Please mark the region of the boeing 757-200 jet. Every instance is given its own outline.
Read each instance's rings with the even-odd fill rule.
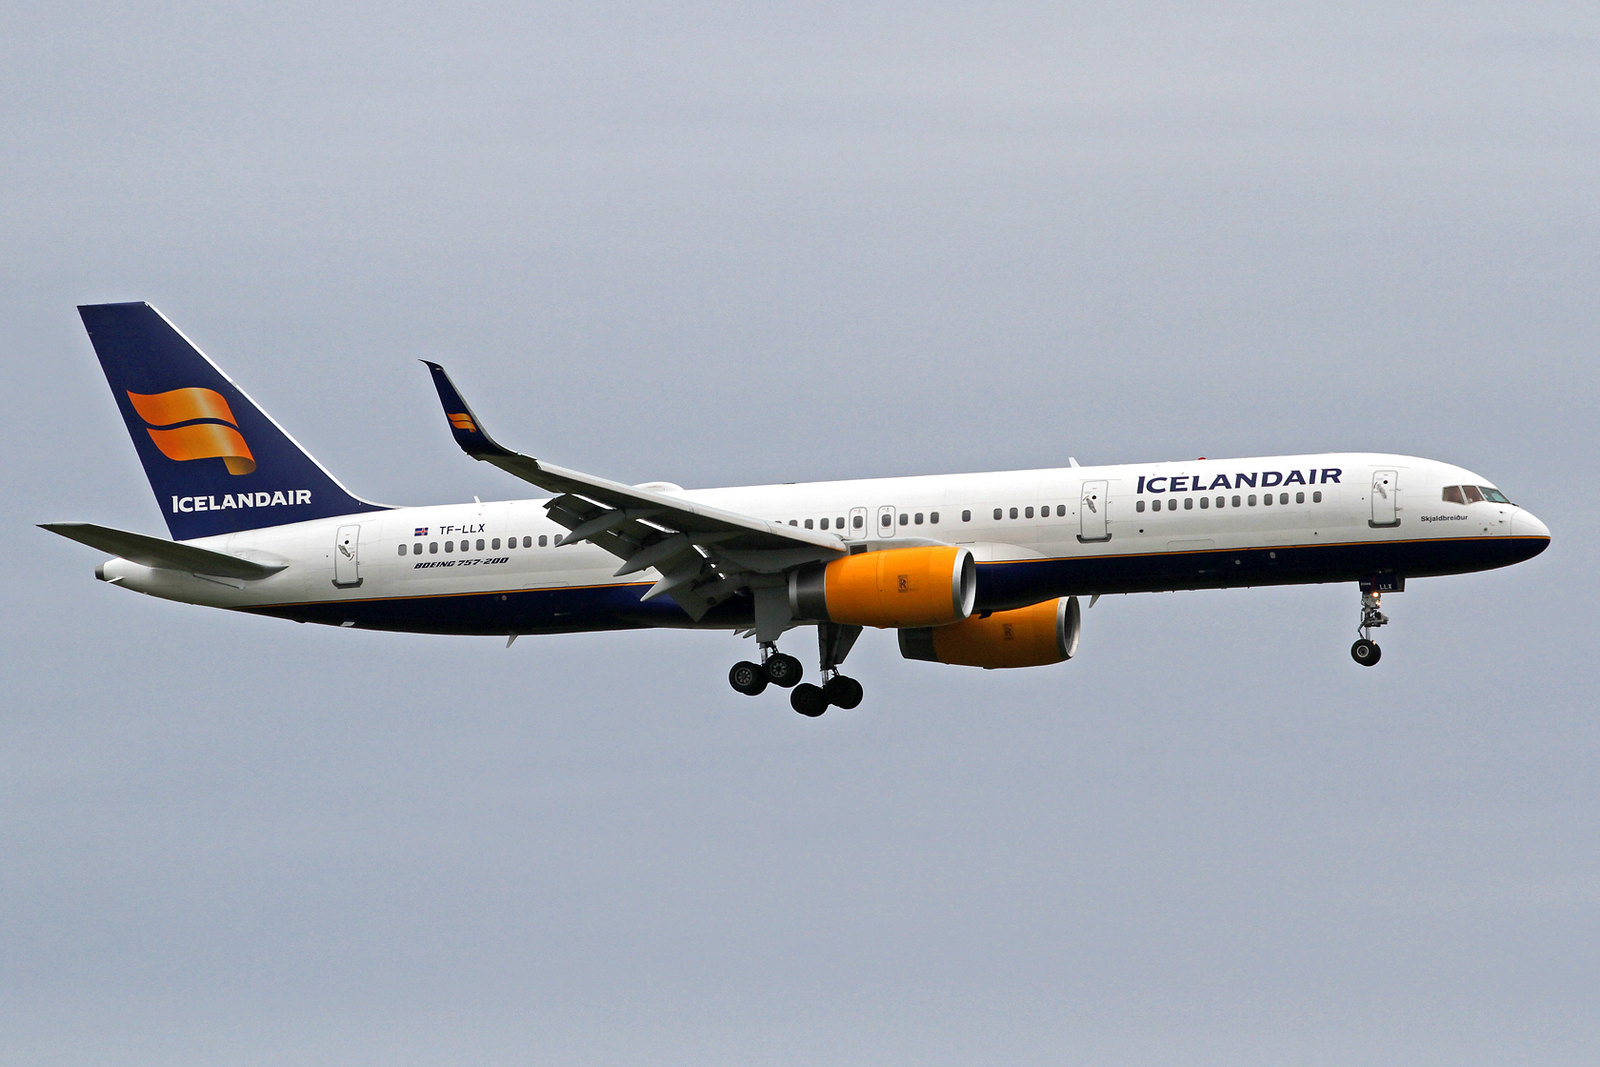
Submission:
[[[427,363],[452,435],[463,451],[541,489],[546,498],[392,508],[353,496],[152,306],[119,302],[79,309],[173,540],[84,523],[48,523],[46,529],[116,556],[95,570],[108,583],[171,600],[311,622],[379,630],[516,637],[570,631],[658,627],[714,628],[754,637],[758,653],[729,670],[732,687],[753,697],[771,684],[790,689],[792,707],[808,717],[861,703],[862,685],[838,671],[864,626],[895,630],[905,658],[990,668],[1035,667],[1071,659],[1078,647],[1083,595],[1330,582],[1359,583],[1360,616],[1353,658],[1370,667],[1380,658],[1371,630],[1386,623],[1379,597],[1403,589],[1407,579],[1496,568],[1532,558],[1549,545],[1549,529],[1483,477],[1447,463],[1392,454],[1344,453],[1059,468],[691,490],[667,483],[623,484],[510,451],[493,440],[440,365]],[[802,682],[802,661],[776,647],[783,635],[799,626],[816,628],[821,684]]]

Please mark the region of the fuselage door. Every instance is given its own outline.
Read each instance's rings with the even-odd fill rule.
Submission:
[[[334,558],[334,572],[333,585],[343,588],[352,588],[360,585],[362,580],[359,574],[359,540],[360,526],[356,524],[339,526],[336,535]]]
[[[851,508],[849,513],[848,528],[844,535],[845,540],[862,540],[867,538],[871,532],[867,529],[867,521],[868,509],[864,507]]]
[[[1082,482],[1078,507],[1080,522],[1079,541],[1085,543],[1109,541],[1111,537],[1108,527],[1107,513],[1108,507],[1108,481],[1099,480]]]
[[[878,523],[875,533],[878,538],[893,538],[896,532],[895,515],[895,510],[893,506],[886,505],[878,507]]]
[[[1375,470],[1372,475],[1371,488],[1371,517],[1368,524],[1375,528],[1400,526],[1400,520],[1397,512],[1398,472],[1393,470]]]

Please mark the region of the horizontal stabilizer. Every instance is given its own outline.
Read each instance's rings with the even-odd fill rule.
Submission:
[[[93,524],[75,523],[40,524],[40,528],[144,566],[241,579],[261,579],[283,570],[287,564],[266,564],[211,550],[155,537]]]

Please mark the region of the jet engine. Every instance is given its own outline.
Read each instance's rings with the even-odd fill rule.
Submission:
[[[1077,651],[1081,626],[1081,610],[1076,596],[1045,601],[1028,607],[970,617],[950,625],[927,628],[902,628],[899,632],[900,649],[904,658],[996,669],[1047,665],[1070,659]]]
[[[968,618],[974,605],[976,589],[975,564],[970,550],[949,545],[861,552],[822,564],[811,564],[789,573],[789,604],[796,618],[886,628],[941,626]]]

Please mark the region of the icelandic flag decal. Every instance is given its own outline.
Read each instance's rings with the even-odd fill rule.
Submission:
[[[424,537],[428,535],[428,527],[417,527],[414,531],[413,537]]]

